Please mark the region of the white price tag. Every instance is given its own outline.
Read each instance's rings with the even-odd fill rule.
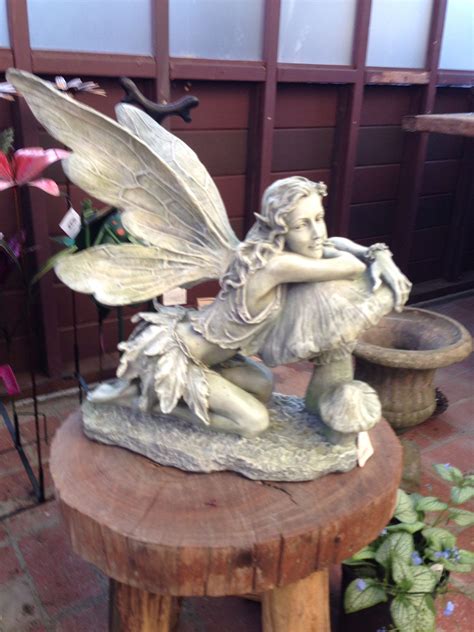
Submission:
[[[164,293],[162,297],[163,305],[167,306],[174,305],[182,305],[187,303],[187,290],[182,288],[176,288]]]
[[[69,238],[74,239],[78,235],[81,229],[81,219],[80,215],[76,211],[71,206],[60,222],[59,226],[67,235]]]
[[[207,306],[213,303],[215,299],[214,297],[198,297],[197,300],[197,305],[198,309],[202,309]]]
[[[368,432],[360,432],[358,435],[358,448],[357,452],[358,464],[362,468],[374,453],[374,449],[369,436]]]

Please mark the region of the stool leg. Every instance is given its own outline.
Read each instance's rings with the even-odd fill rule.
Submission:
[[[304,579],[289,585],[266,592],[262,596],[262,622],[263,632],[323,632],[330,632],[329,597],[329,582],[327,569],[316,572]]]
[[[176,624],[179,615],[178,608],[178,600],[170,596],[164,596],[147,592],[121,583],[111,579],[110,585],[109,632],[171,632]]]

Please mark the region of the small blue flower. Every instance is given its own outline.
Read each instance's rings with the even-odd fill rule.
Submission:
[[[359,591],[361,592],[366,589],[367,585],[367,583],[362,579],[358,579],[356,582],[356,586]]]
[[[384,626],[382,627],[377,629],[376,632],[387,632],[387,628]]]
[[[419,565],[423,563],[423,561],[422,559],[417,551],[414,551],[411,556],[412,564],[415,565]]]
[[[443,613],[446,616],[451,616],[455,608],[455,604],[451,601],[448,601],[444,610]]]
[[[434,558],[437,559],[441,559],[439,558],[444,557],[443,552],[435,552],[434,554]]]
[[[380,532],[380,536],[383,536],[387,534],[388,532],[386,528],[385,528]]]
[[[449,469],[451,468],[451,464],[449,463],[444,463],[443,466],[444,468]],[[450,601],[449,603],[451,603]]]

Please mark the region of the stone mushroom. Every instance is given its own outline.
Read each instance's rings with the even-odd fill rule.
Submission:
[[[376,391],[366,383],[358,380],[354,380],[333,386],[322,394],[318,402],[319,412],[323,421],[328,427],[328,438],[331,443],[350,445],[356,440],[359,433],[370,430],[381,418],[381,405]]]

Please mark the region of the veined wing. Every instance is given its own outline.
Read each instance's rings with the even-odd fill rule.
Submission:
[[[163,259],[161,249],[135,244],[123,244],[119,245],[102,245],[93,247],[60,259],[55,268],[56,274],[67,286],[76,291],[91,294],[102,304],[111,306],[137,303],[151,299],[174,287],[197,280],[199,271],[194,262],[190,264],[188,258],[177,257],[172,260]],[[202,280],[207,278],[205,269],[202,273]]]
[[[111,119],[59,92],[48,83],[24,71],[9,70],[8,79],[26,99],[35,116],[51,135],[74,151],[72,156],[62,163],[69,179],[96,198],[124,210],[124,225],[136,238],[163,251],[164,258],[187,260],[199,270],[198,278],[202,277],[203,265],[207,270],[206,278],[220,278],[230,262],[237,240],[232,230],[212,222],[221,214],[209,216],[187,184],[178,173],[136,136]]]
[[[195,152],[179,138],[169,132],[139,108],[131,105],[121,103],[116,106],[115,110],[118,122],[139,138],[176,173],[194,195],[208,222],[222,232],[222,239],[236,247],[239,242],[230,225],[223,201],[213,180]],[[133,222],[133,217],[128,218],[126,213],[123,219],[127,223]]]

